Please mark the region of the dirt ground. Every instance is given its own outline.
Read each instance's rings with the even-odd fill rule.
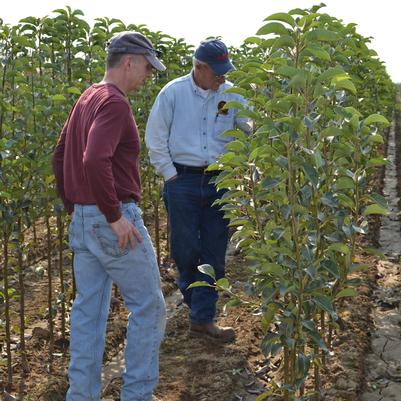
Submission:
[[[160,357],[160,383],[155,393],[164,401],[254,401],[273,380],[279,380],[279,356],[274,360],[267,360],[260,350],[262,334],[258,317],[245,307],[228,308],[225,312],[222,308],[227,298],[222,295],[220,305],[219,324],[233,326],[238,334],[234,344],[218,345],[205,340],[188,338],[187,309],[183,306],[179,306],[174,316],[169,319]],[[363,382],[363,357],[369,347],[370,341],[369,334],[372,322],[370,316],[371,303],[370,298],[375,285],[376,269],[376,260],[370,257],[363,260],[371,266],[369,271],[364,273],[364,284],[357,299],[343,304],[339,313],[345,329],[333,337],[333,350],[326,358],[326,366],[322,368],[321,377],[324,401],[356,400]],[[19,356],[14,355],[14,387],[8,391],[15,396],[23,392],[25,401],[64,401],[67,387],[66,370],[69,356],[64,347],[69,343],[63,342],[58,334],[55,344],[52,371],[49,370],[48,332],[45,318],[46,300],[45,280],[39,280],[32,272],[32,280],[27,289],[27,314],[28,318],[27,343],[29,370],[24,376]],[[122,349],[125,334],[126,312],[119,298],[114,298],[109,321],[105,359],[105,364]],[[229,261],[228,276],[236,291],[244,291],[246,263],[239,254]],[[102,396],[117,401],[120,382],[118,378],[110,382]],[[175,289],[172,269],[167,269],[163,274],[164,291],[166,295]],[[3,383],[6,377],[5,366],[2,358],[0,373]],[[14,336],[14,349],[18,351],[18,336]],[[70,263],[69,257],[65,257],[65,264]]]

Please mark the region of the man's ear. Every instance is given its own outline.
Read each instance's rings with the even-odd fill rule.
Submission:
[[[135,63],[134,57],[131,55],[126,55],[124,59],[124,66],[126,66],[128,68],[133,64]]]

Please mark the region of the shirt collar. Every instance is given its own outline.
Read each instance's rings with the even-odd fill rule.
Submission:
[[[189,75],[192,89],[194,93],[198,94],[198,95],[203,97],[202,94],[202,89],[197,86],[194,80],[193,75],[193,69],[192,69]],[[218,93],[223,93],[224,89],[224,84],[220,85],[217,91],[210,91],[209,93],[217,94]]]

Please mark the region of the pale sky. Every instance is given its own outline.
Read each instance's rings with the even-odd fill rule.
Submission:
[[[95,17],[119,18],[127,24],[145,24],[152,30],[162,32],[178,38],[183,37],[187,43],[195,45],[208,36],[220,36],[227,45],[239,46],[247,36],[252,36],[264,24],[263,19],[274,12],[286,12],[294,8],[308,8],[321,2],[317,0],[200,0],[196,1],[174,0],[151,0],[145,1],[125,0],[0,0],[0,17],[5,23],[15,24],[19,19],[29,16],[41,17],[52,14],[52,10],[70,5],[74,9],[82,9],[86,20],[91,26]],[[401,2],[397,0],[326,0],[323,11],[347,23],[353,22],[358,25],[357,30],[361,35],[374,37],[370,46],[376,50],[381,60],[385,62],[389,74],[394,82],[401,82]]]

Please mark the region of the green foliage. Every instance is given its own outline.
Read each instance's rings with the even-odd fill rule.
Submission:
[[[250,282],[253,295],[259,298],[264,333],[262,348],[267,357],[285,349],[284,378],[281,390],[286,399],[292,399],[301,389],[313,361],[319,361],[318,349],[328,350],[324,330],[315,323],[323,313],[332,322],[337,321],[336,302],[343,297],[356,296],[355,283],[347,278],[350,273],[363,270],[364,266],[353,263],[358,250],[357,235],[367,233],[368,214],[387,214],[385,199],[369,193],[368,181],[376,166],[386,163],[377,150],[383,142],[383,129],[387,126],[394,102],[395,90],[382,64],[367,46],[369,40],[356,33],[354,25],[344,26],[341,21],[320,12],[316,7],[309,10],[292,10],[289,14],[279,13],[266,18],[267,23],[258,31],[257,36],[246,40],[243,47],[247,62],[239,55],[242,67],[232,73],[236,85],[231,91],[241,94],[248,99],[256,130],[250,137],[238,136],[214,167],[223,170],[215,182],[228,191],[220,202],[236,231],[233,236],[249,260],[253,273]]]

